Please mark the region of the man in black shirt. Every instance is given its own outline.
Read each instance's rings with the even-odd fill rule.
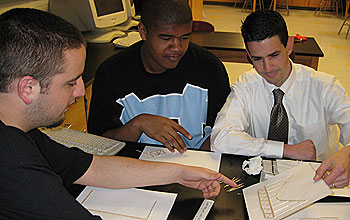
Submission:
[[[111,188],[122,188],[174,183],[201,190],[205,198],[218,195],[220,188],[219,180],[233,186],[237,186],[221,174],[205,169],[166,163],[154,163],[129,158],[113,156],[95,156],[87,154],[76,148],[67,148],[53,141],[36,128],[57,126],[63,122],[65,113],[76,97],[83,96],[85,92],[82,77],[85,61],[86,51],[86,43],[80,32],[72,25],[60,18],[49,13],[33,9],[14,9],[0,15],[0,170],[0,219],[99,219],[99,216],[93,216],[76,201],[68,192],[65,186],[73,183],[77,184]]]

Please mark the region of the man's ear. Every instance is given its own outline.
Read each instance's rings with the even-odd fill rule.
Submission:
[[[293,36],[289,36],[288,38],[287,45],[288,55],[289,55],[293,52],[294,44],[294,37]]]
[[[38,80],[37,80],[30,76],[25,76],[20,79],[18,83],[18,88],[17,88],[19,96],[23,101],[26,104],[31,104],[33,100],[40,92],[40,90],[41,88],[39,83]]]
[[[147,30],[143,23],[139,22],[138,26],[138,30],[140,35],[142,39],[142,40],[146,40],[147,36]]]

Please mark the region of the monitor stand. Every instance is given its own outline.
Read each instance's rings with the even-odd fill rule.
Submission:
[[[86,39],[88,43],[107,43],[112,42],[113,39],[126,35],[126,33],[122,31],[113,29],[105,30],[107,29],[102,29],[100,30],[96,30],[91,32],[87,32],[83,33],[83,34]]]
[[[130,17],[131,18],[127,18],[129,19],[121,24],[117,25],[113,27],[114,30],[127,31],[132,27],[137,26],[138,26],[139,23],[140,22],[133,19]]]

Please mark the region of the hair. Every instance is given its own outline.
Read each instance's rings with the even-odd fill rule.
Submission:
[[[270,38],[277,35],[279,38],[282,44],[286,47],[288,40],[288,32],[286,24],[282,16],[278,12],[270,10],[260,10],[255,12],[254,12],[247,16],[243,23],[241,27],[241,32],[244,42],[247,48],[247,42],[260,41]]]
[[[83,46],[86,47],[86,42],[80,31],[76,29],[73,25],[61,18],[50,13],[34,9],[24,8],[17,8],[6,12],[0,16],[0,93],[6,93],[10,91],[10,87],[14,80],[26,76],[31,76],[40,82],[42,94],[49,87],[52,77],[65,71],[65,60],[64,51],[71,49],[78,49]]]
[[[148,29],[153,26],[157,25],[157,21],[158,21],[170,24],[187,24],[192,22],[192,13],[187,0],[144,0],[143,2],[141,16],[141,21],[144,26]]]

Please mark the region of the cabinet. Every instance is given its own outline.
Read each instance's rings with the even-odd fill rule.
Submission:
[[[90,84],[90,86],[86,88],[86,93],[84,97],[81,97],[77,98],[75,103],[71,105],[65,115],[65,119],[61,126],[70,126],[71,129],[82,131],[84,132],[87,131],[87,121],[89,106],[91,98],[92,91],[92,87]]]
[[[317,8],[321,0],[309,0],[308,5],[308,7]]]
[[[85,106],[87,118],[88,118],[89,114],[90,103],[92,94],[92,85],[91,85],[86,88],[85,101]]]
[[[202,20],[203,18],[203,0],[189,0],[188,2],[190,6],[192,12],[193,20]]]
[[[72,129],[82,131],[86,131],[87,120],[85,112],[85,104],[84,97],[80,97],[76,99],[76,102],[71,105],[65,115],[65,119],[62,125],[67,127],[68,126]]]
[[[243,0],[204,0],[207,2],[229,2],[233,3],[238,2],[243,2]]]
[[[320,1],[321,0],[288,0],[288,2],[289,6],[302,7],[307,7],[316,8],[318,5]],[[237,2],[242,2],[245,0],[207,0],[204,2],[221,2],[225,3],[230,2],[234,3]],[[277,5],[285,5],[285,0],[277,0]]]

